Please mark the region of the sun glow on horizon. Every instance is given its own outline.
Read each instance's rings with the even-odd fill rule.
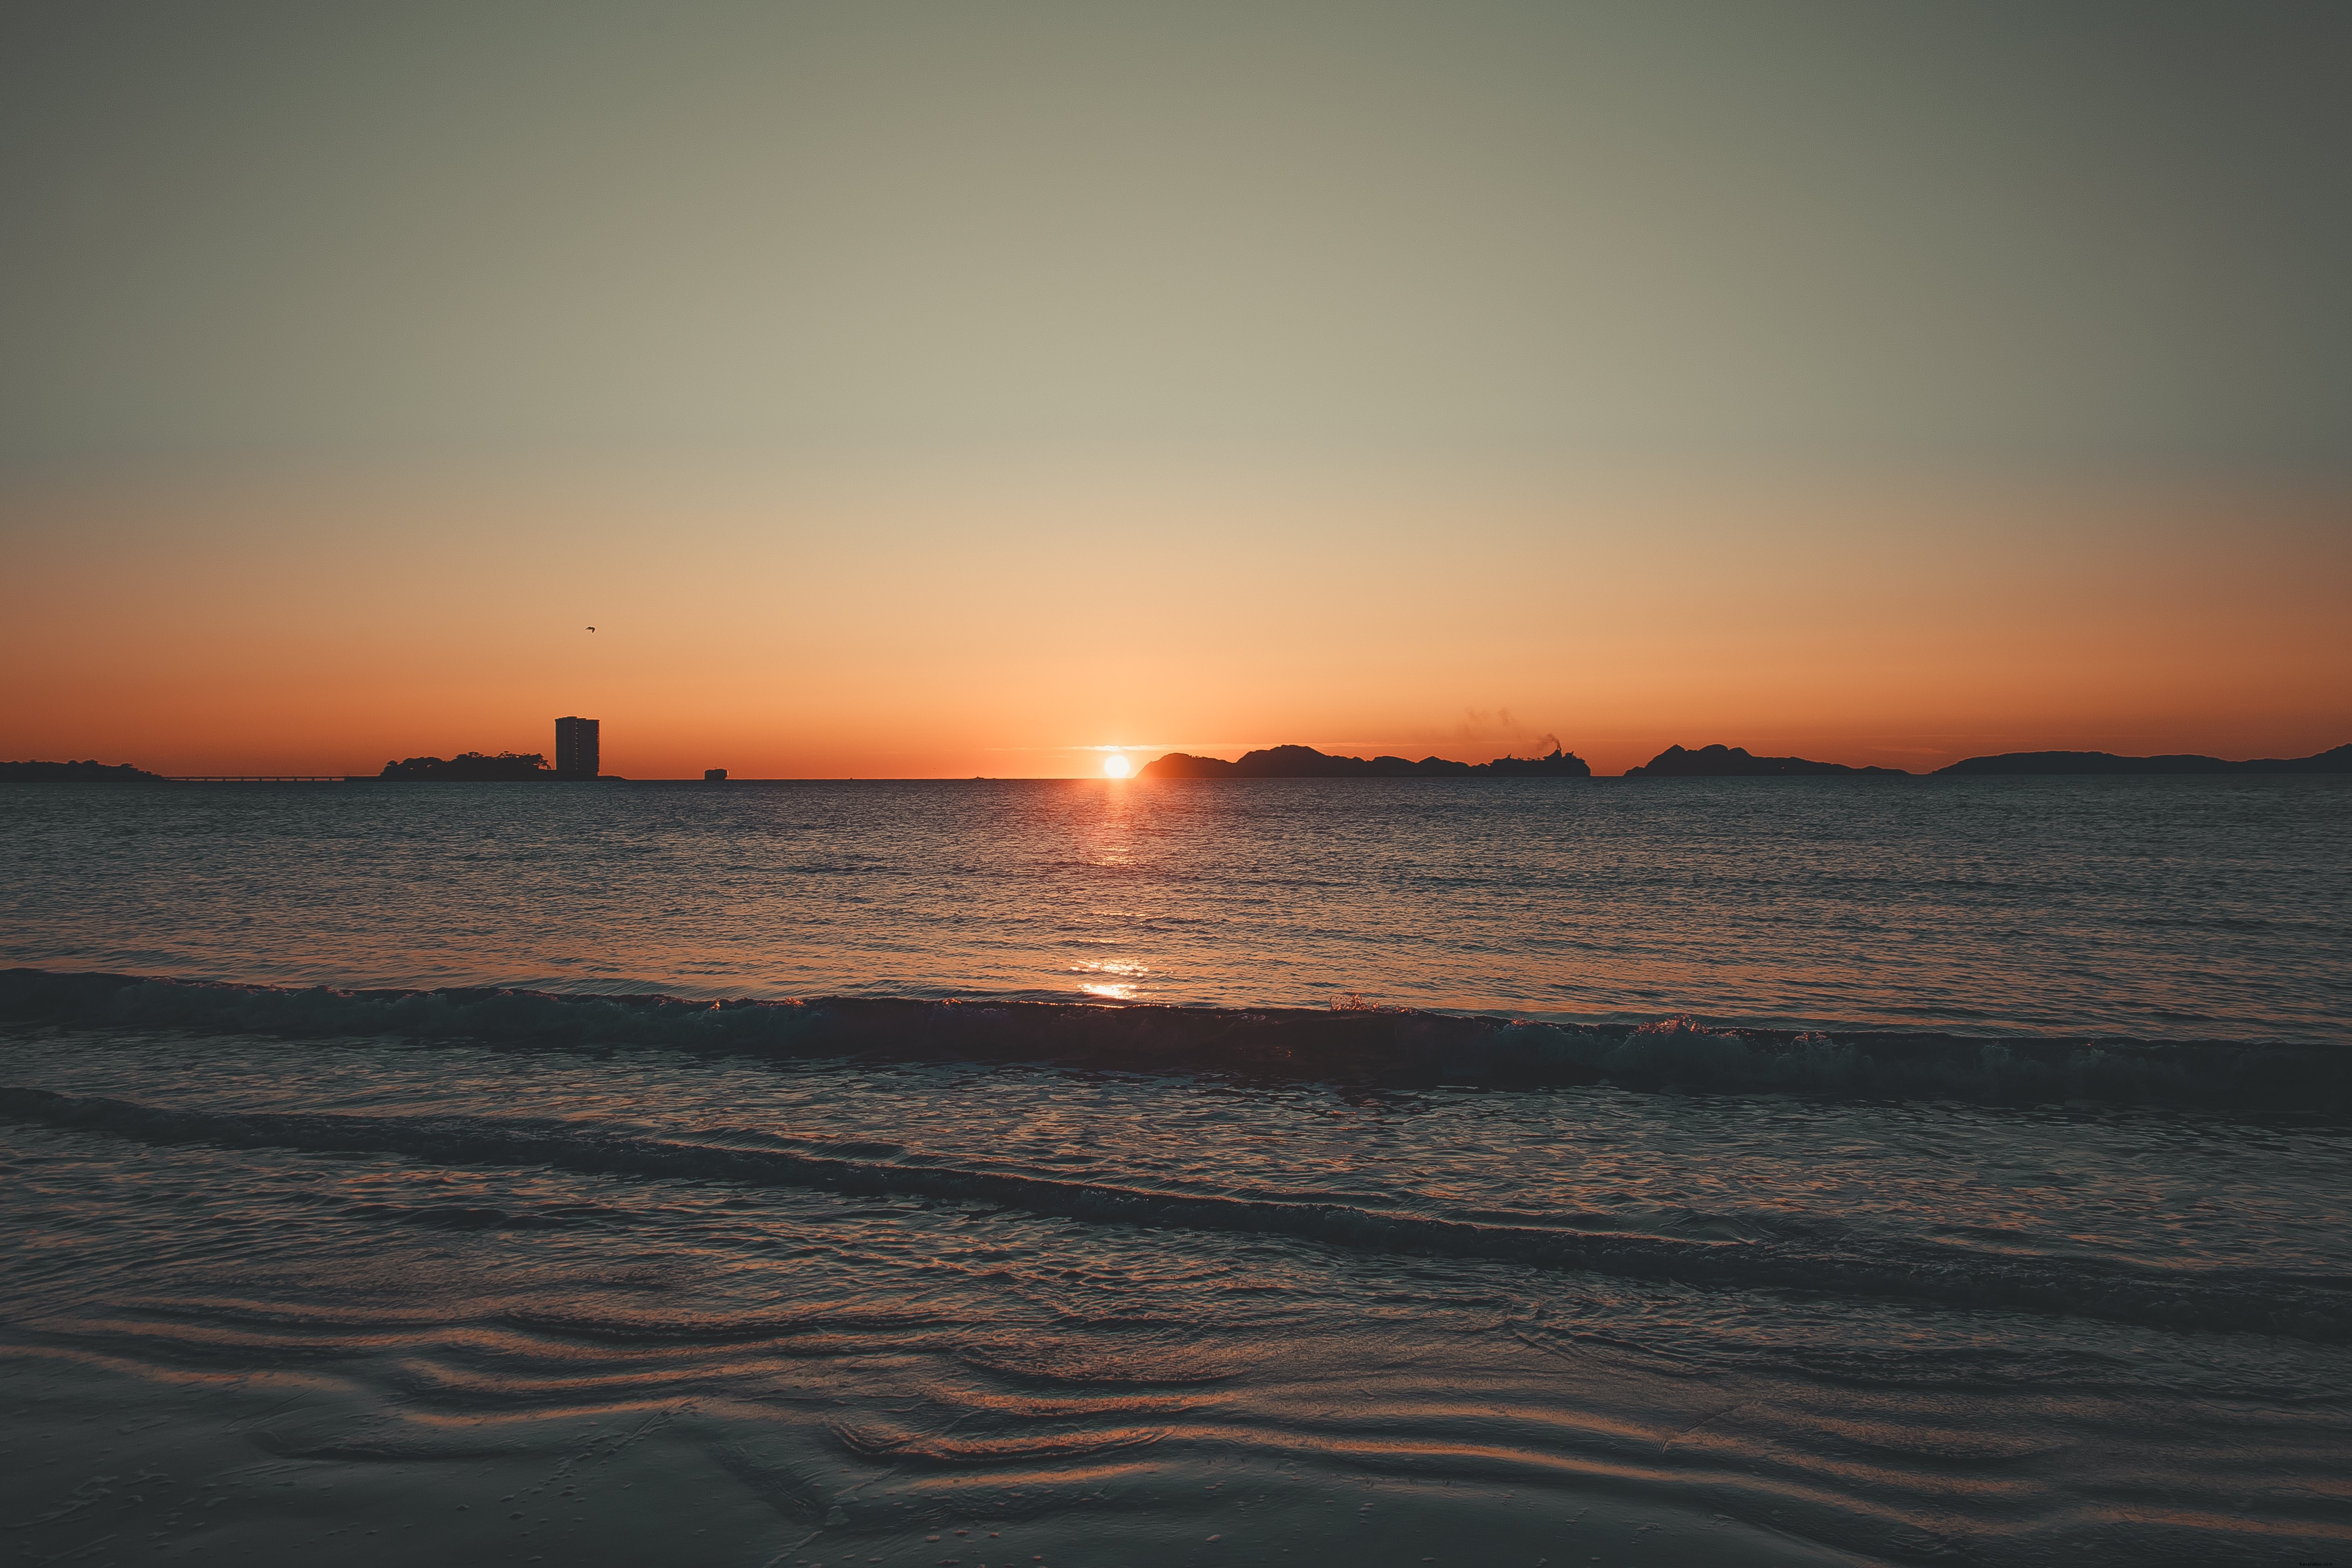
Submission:
[[[1131,764],[1126,754],[1119,752],[1112,752],[1104,758],[1103,772],[1109,778],[1126,778],[1131,773]]]

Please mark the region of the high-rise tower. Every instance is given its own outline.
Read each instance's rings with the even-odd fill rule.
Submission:
[[[565,716],[556,720],[555,771],[565,778],[594,779],[600,770],[599,719]]]

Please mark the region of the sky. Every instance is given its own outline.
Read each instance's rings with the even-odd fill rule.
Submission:
[[[601,716],[607,769],[633,776],[1020,776],[1098,772],[1106,747],[1223,753],[1276,743],[1475,759],[1559,742],[1613,772],[1678,742],[1910,767],[2044,746],[2294,756],[2352,740],[2351,11],[2338,5],[11,5],[0,21],[0,756],[123,759],[167,772],[370,772],[395,756],[551,748],[554,716]]]

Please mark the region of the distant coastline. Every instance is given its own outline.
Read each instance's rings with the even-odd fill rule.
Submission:
[[[374,775],[209,775],[187,777],[162,775],[127,764],[109,765],[94,761],[0,761],[0,783],[171,784],[191,782],[360,782],[381,781],[442,782],[513,782],[625,781],[616,775],[566,772],[549,766],[541,754],[504,753],[494,756],[468,752],[453,758],[425,757],[388,762]]]
[[[1476,765],[1432,756],[1417,760],[1391,756],[1365,758],[1328,754],[1301,744],[1251,750],[1236,760],[1171,752],[1141,768],[1139,777],[1150,779],[1533,778],[1589,779],[1592,770],[1580,756],[1560,749],[1535,758],[1507,756]],[[2017,752],[1970,758],[1934,770],[1924,777],[2267,776],[2352,774],[2352,743],[2303,758],[2231,760],[2194,753],[2129,757],[2097,751]],[[1902,768],[1840,764],[1795,757],[1758,757],[1738,747],[1714,744],[1693,749],[1675,745],[1622,775],[1628,779],[1848,777],[1920,778]],[[451,758],[430,757],[388,761],[377,775],[348,775],[346,781],[489,782],[626,781],[616,775],[566,772],[550,766],[541,753],[466,753]],[[0,760],[0,783],[169,783],[184,781],[123,763]]]
[[[2098,751],[2048,751],[2009,753],[1967,758],[1934,770],[1928,776],[1998,777],[2069,776],[2252,775],[2352,773],[2352,743],[2305,758],[2230,760],[2193,754],[2126,757]],[[1754,757],[1739,747],[1712,745],[1693,751],[1673,746],[1645,765],[1628,769],[1624,777],[1694,777],[1697,778],[1870,776],[1915,777],[1904,768],[1860,767],[1789,757]]]
[[[548,764],[543,754],[503,752],[494,756],[467,751],[447,760],[436,756],[389,761],[375,778],[380,780],[434,782],[547,782],[597,779],[616,779],[616,776],[564,771]]]
[[[2189,753],[2133,758],[2095,751],[2048,751],[2011,753],[1966,759],[1936,770],[1938,775],[1994,776],[2070,775],[2284,774],[2352,773],[2352,743],[2299,758],[2263,758],[2233,761]]]
[[[161,776],[127,764],[107,765],[92,760],[72,761],[0,761],[0,782],[142,783],[169,781]]]
[[[1572,753],[1556,751],[1543,758],[1523,759],[1507,757],[1475,765],[1431,757],[1416,762],[1395,757],[1363,758],[1332,756],[1301,744],[1253,750],[1235,761],[1171,752],[1141,768],[1141,778],[1554,777],[1589,778],[1591,768]],[[2053,751],[2010,753],[1963,759],[1927,775],[1964,777],[2352,774],[2352,743],[2305,758],[2231,760],[2188,753],[2136,758],[2095,751]],[[1906,769],[1827,762],[1795,757],[1758,757],[1738,747],[1713,744],[1690,750],[1677,744],[1623,773],[1628,779],[1848,777],[1916,778]]]
[[[1480,776],[1588,778],[1591,768],[1580,757],[1556,749],[1546,757],[1525,759],[1508,756],[1475,765],[1431,757],[1416,761],[1391,756],[1365,758],[1328,755],[1304,745],[1286,745],[1250,751],[1235,761],[1172,752],[1143,767],[1140,778],[1392,778]]]

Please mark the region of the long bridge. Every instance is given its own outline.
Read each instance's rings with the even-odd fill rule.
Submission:
[[[334,775],[221,775],[217,776],[164,776],[166,781],[178,782],[348,782],[354,776]]]

